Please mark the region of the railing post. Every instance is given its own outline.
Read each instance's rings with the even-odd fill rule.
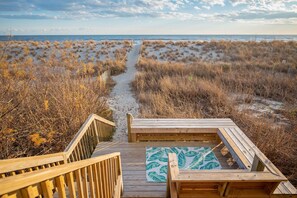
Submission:
[[[97,122],[95,118],[93,122],[94,122],[94,127],[96,136],[97,144],[100,142],[98,130],[97,125],[96,121]]]
[[[121,156],[119,155],[117,159],[118,159],[118,165],[119,169],[120,181],[121,182],[120,185],[121,185],[120,188],[120,193],[122,196],[124,187],[123,184],[123,180],[122,171],[121,160]]]
[[[69,163],[67,161],[67,155],[66,154],[68,153],[64,152],[63,153],[63,158],[64,164],[65,164]]]
[[[127,123],[128,137],[128,142],[133,142],[134,141],[131,133],[131,125],[133,118],[133,116],[129,113],[127,113]]]
[[[257,155],[255,154],[252,165],[251,171],[264,171],[265,167],[265,166]]]
[[[177,183],[172,181],[172,179],[176,177],[179,173],[178,163],[176,154],[174,153],[169,153],[168,156],[168,165],[167,182],[167,192],[166,196],[172,198],[177,198],[178,196],[177,188],[176,187]]]

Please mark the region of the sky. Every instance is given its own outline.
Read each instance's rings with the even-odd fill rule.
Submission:
[[[297,34],[297,0],[0,0],[0,35],[5,35],[9,34],[18,35],[65,35],[126,34]]]

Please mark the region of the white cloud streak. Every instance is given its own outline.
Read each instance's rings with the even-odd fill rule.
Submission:
[[[260,23],[264,22],[268,23],[285,24],[295,24],[297,16],[297,0],[108,0],[86,0],[82,1],[70,0],[55,0],[47,1],[25,0],[17,0],[13,1],[7,0],[0,1],[0,18],[11,19],[31,19],[42,20],[46,19],[83,20],[103,18],[108,18],[143,17],[180,20],[197,20],[231,22],[249,22]],[[224,11],[224,7],[233,5],[233,11]],[[40,14],[40,11],[44,11],[45,14]],[[218,8],[222,10],[219,13]]]

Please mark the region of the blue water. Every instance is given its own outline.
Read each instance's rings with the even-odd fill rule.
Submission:
[[[274,40],[293,41],[291,40],[297,41],[297,35],[16,35],[9,39],[11,40],[30,41],[28,40],[41,41],[54,41],[77,40],[94,40],[98,41],[105,40],[136,40],[134,41],[143,40],[199,40],[203,41],[218,40],[222,40],[245,41],[270,41]],[[0,41],[8,40],[8,36],[0,36]]]

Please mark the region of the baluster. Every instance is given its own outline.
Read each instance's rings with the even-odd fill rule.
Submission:
[[[70,197],[72,198],[76,198],[76,193],[74,184],[73,173],[71,172],[66,174],[66,179],[68,180],[66,180],[69,192]]]
[[[92,198],[96,198],[95,193],[94,189],[95,190],[93,175],[93,173],[91,165],[87,167],[89,182],[90,189],[91,195]]]
[[[51,181],[47,180],[41,183],[41,187],[44,198],[51,198],[53,196],[53,192],[52,189],[53,189]]]
[[[82,182],[81,169],[79,169],[75,171],[75,180],[77,184],[77,188],[79,197],[81,198],[85,198],[85,195],[83,186]]]
[[[100,162],[96,164],[98,172],[98,176],[100,191],[100,197],[104,198],[102,197],[104,197],[104,188],[103,184],[104,182],[102,170],[102,162]]]
[[[62,175],[57,177],[56,176],[55,181],[56,185],[58,190],[59,198],[61,197],[62,198],[66,198],[65,183],[64,176]]]
[[[99,188],[100,188],[99,186],[98,173],[97,169],[96,164],[93,164],[92,167],[92,169],[94,180],[95,194],[97,198],[100,198]]]
[[[81,169],[82,175],[83,186],[84,196],[87,198],[89,197],[88,184],[87,171],[85,167]]]

